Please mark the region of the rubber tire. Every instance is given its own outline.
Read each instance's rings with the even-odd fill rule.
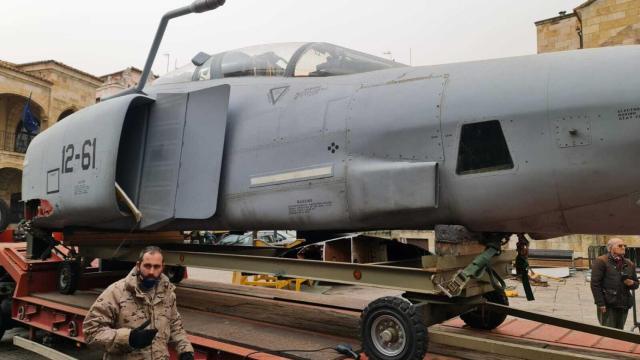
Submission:
[[[9,298],[5,298],[0,301],[0,339],[2,339],[3,333],[7,330],[14,328],[16,325],[15,321],[11,317],[11,310],[12,300]]]
[[[183,280],[186,273],[186,267],[182,266],[167,266],[165,269],[165,274],[169,279],[171,283],[176,284],[182,281]]]
[[[7,329],[5,323],[5,318],[4,320],[1,316],[0,319],[0,340],[1,340],[4,334]]]
[[[9,207],[4,200],[0,199],[0,231],[4,231],[7,227],[9,224],[10,211]]]
[[[475,329],[492,330],[496,328],[504,322],[507,316],[508,315],[489,311],[484,311],[484,317],[481,309],[477,309],[460,315],[460,318],[469,326]],[[508,298],[503,290],[496,290],[485,294],[482,296],[490,302],[496,303],[502,305],[508,306],[509,304]]]
[[[63,261],[60,265],[59,269],[57,283],[58,281],[58,291],[62,294],[69,295],[74,294],[77,289],[79,279],[80,275],[80,265],[78,261]],[[62,276],[66,276],[69,278],[63,283]]]
[[[412,304],[406,299],[397,297],[382,297],[368,304],[361,314],[360,323],[360,335],[364,352],[370,360],[423,360],[427,351],[428,343],[428,335],[427,328],[422,321],[420,314]],[[372,341],[370,331],[372,323],[378,315],[391,315],[399,321],[406,334],[407,344],[403,352],[393,357],[380,353],[376,348]]]
[[[6,298],[0,300],[0,340],[1,340],[6,330],[13,328],[13,321],[11,318],[11,300]]]

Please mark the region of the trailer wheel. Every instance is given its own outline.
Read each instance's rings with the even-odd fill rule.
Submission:
[[[182,266],[166,266],[165,271],[165,275],[169,278],[170,282],[176,284],[182,281],[185,275],[186,271],[186,267]]]
[[[364,351],[369,359],[376,360],[422,360],[427,350],[428,339],[427,330],[414,306],[408,300],[397,297],[383,297],[372,302],[363,310],[360,321],[360,332]]]
[[[4,231],[6,229],[9,224],[10,218],[9,220],[10,214],[9,207],[3,199],[0,199],[0,231]]]
[[[486,310],[482,311],[482,309],[477,309],[460,315],[460,318],[469,326],[476,329],[491,330],[495,329],[505,321],[507,315]],[[484,294],[483,297],[488,301],[502,305],[508,306],[509,304],[508,298],[503,290],[497,290]]]
[[[13,328],[13,321],[11,317],[11,298],[5,298],[0,301],[0,338],[1,340],[6,330]]]
[[[5,322],[6,322],[4,318],[2,317],[0,317],[0,338],[1,340],[4,334],[7,329]]]
[[[74,293],[77,289],[78,282],[80,275],[80,266],[78,261],[72,261],[64,261],[61,263],[58,275],[58,289],[61,294],[70,295]]]

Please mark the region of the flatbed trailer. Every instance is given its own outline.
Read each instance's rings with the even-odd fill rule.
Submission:
[[[340,297],[331,302],[337,305],[304,303],[319,297],[314,295],[300,295],[285,291],[281,292],[270,289],[253,294],[254,289],[240,289],[236,286],[188,280],[176,290],[181,303],[180,308],[190,339],[195,345],[198,357],[202,359],[233,359],[246,357],[252,359],[307,359],[314,360],[345,359],[341,355],[332,350],[337,344],[350,344],[355,350],[359,350],[359,340],[352,335],[356,331],[360,313],[358,309],[366,301],[353,301]],[[508,338],[503,335],[475,331],[457,327],[454,323],[432,327],[430,335],[432,339],[432,350],[426,358],[451,359],[537,359],[545,357],[555,359],[633,359],[640,355],[632,351],[605,351],[584,346],[573,347],[521,338]],[[81,319],[98,295],[99,291],[81,291],[71,296],[55,292],[34,294],[23,300],[39,308],[40,313],[66,312],[68,318],[71,313],[67,307],[71,307],[77,322]],[[56,331],[45,328],[51,321],[41,322],[42,318],[34,316],[27,325],[59,335],[63,328]],[[278,350],[309,350],[324,349],[319,351],[307,352],[288,351],[278,355]],[[213,313],[212,308],[219,310]]]
[[[330,301],[325,297],[279,290],[237,287],[186,280],[176,288],[180,310],[185,320],[186,327],[199,359],[336,359],[345,357],[332,350],[339,344],[348,344],[356,351],[360,351],[360,323],[363,309],[367,307],[367,302],[333,297]],[[73,295],[62,295],[57,290],[61,271],[66,263],[64,256],[53,254],[46,260],[27,259],[27,243],[0,244],[0,265],[14,281],[11,298],[2,300],[2,306],[11,308],[10,319],[30,329],[30,337],[35,338],[35,330],[41,330],[83,344],[82,322],[89,308],[99,293],[99,289],[122,277],[122,271],[98,271],[94,268],[87,267],[77,283],[78,291]],[[311,269],[302,262],[290,259],[271,259],[259,256],[208,253],[189,247],[174,247],[165,251],[166,263],[174,265],[186,264],[203,267],[277,274],[297,275],[352,284],[362,284],[362,279],[378,282],[379,286],[400,289],[411,289],[423,293],[409,293],[409,297],[431,317],[431,325],[441,318],[432,319],[440,313],[443,318],[455,317],[441,314],[471,304],[448,302],[443,298],[429,297],[433,284],[420,282],[428,271],[423,268],[411,268],[386,265],[340,264],[315,263]],[[430,352],[444,352],[457,358],[472,358],[482,353],[485,358],[535,358],[546,357],[562,359],[581,358],[605,359],[609,358],[624,359],[628,355],[617,353],[613,356],[589,349],[578,349],[554,344],[555,350],[548,349],[549,345],[533,346],[529,343],[521,344],[513,339],[496,339],[484,331],[482,344],[490,344],[484,352],[477,352],[480,336],[473,333],[453,335],[457,330],[437,325],[430,328],[432,346]],[[512,314],[568,328],[614,337],[638,344],[640,335],[532,314],[486,302],[476,302],[477,311],[490,311]],[[94,247],[87,247],[79,251],[84,256],[105,258],[104,253],[113,249]],[[128,260],[140,249],[135,247],[124,246],[113,258]],[[304,350],[325,349],[317,352],[281,352],[293,349]],[[407,277],[407,282],[393,286],[393,280]],[[634,347],[628,357],[633,358]],[[370,271],[377,275],[371,277]]]

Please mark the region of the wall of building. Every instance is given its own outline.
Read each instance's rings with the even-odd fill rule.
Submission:
[[[11,194],[21,192],[21,181],[22,171],[12,168],[2,168],[0,171],[0,199],[4,200],[6,204],[10,204]]]
[[[37,77],[33,77],[26,73],[19,72],[0,67],[0,95],[7,94],[12,94],[21,96],[25,98],[31,97],[32,101],[36,103],[39,107],[43,109],[43,115],[45,122],[49,118],[49,101],[53,84],[44,79]],[[0,123],[0,130],[4,129],[4,123]]]
[[[141,70],[134,67],[129,67],[121,71],[102,76],[100,77],[103,83],[96,91],[96,100],[111,96],[126,89],[137,86],[140,80],[142,74]],[[158,77],[151,73],[147,80],[146,84],[149,85]]]
[[[640,44],[640,0],[592,0],[584,3],[575,9],[573,13],[549,19],[536,22],[538,45],[538,53],[569,50],[581,48],[579,31],[582,35],[582,48],[589,48],[622,45]]]
[[[559,51],[571,50],[580,48],[580,37],[578,31],[580,23],[578,18],[574,13],[566,16],[560,17],[547,21],[541,22],[537,24],[537,39],[538,53],[554,52]]]
[[[582,20],[582,25],[584,48],[590,48],[619,45],[636,44],[640,44],[640,0],[598,0],[575,10]]]
[[[18,161],[17,157],[21,158],[23,154],[15,154],[11,152],[14,150],[16,127],[20,120],[23,108],[30,95],[33,113],[42,121],[46,124],[49,117],[49,100],[51,93],[51,88],[52,84],[46,80],[38,77],[34,77],[17,69],[12,69],[4,67],[0,67],[0,169],[7,166],[13,167],[22,168],[22,160]]]
[[[604,245],[613,237],[619,237],[625,240],[628,245],[640,247],[640,236],[627,236],[605,235],[593,235],[583,234],[581,235],[570,235],[548,240],[532,241],[530,248],[535,249],[570,250],[574,250],[574,258],[588,258],[588,248],[591,246],[600,246]]]
[[[69,109],[73,109],[75,111],[95,103],[95,99],[96,89],[101,85],[101,81],[95,77],[85,76],[58,64],[51,62],[24,66],[20,69],[44,78],[53,83],[50,102],[49,120],[50,118],[49,126],[55,123],[63,112]]]
[[[70,109],[77,110],[95,103],[95,90],[102,82],[96,77],[54,61],[46,61],[29,64],[18,65],[0,61],[0,198],[10,205],[11,195],[21,191],[21,182],[24,154],[16,151],[16,133],[26,101],[31,95],[31,106],[32,112],[41,122],[41,131],[54,124],[62,113]],[[30,137],[25,138],[23,133],[20,138],[26,147]]]

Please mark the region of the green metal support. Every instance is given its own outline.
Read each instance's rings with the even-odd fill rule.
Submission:
[[[488,273],[493,282],[495,276],[490,268],[490,264],[493,257],[500,254],[501,250],[501,243],[500,238],[487,243],[485,251],[484,251],[474,258],[471,264],[456,273],[450,280],[437,284],[437,287],[450,298],[459,296],[471,280],[478,279],[482,277],[489,268]],[[504,286],[501,279],[498,276],[495,280],[500,281],[503,288]]]

